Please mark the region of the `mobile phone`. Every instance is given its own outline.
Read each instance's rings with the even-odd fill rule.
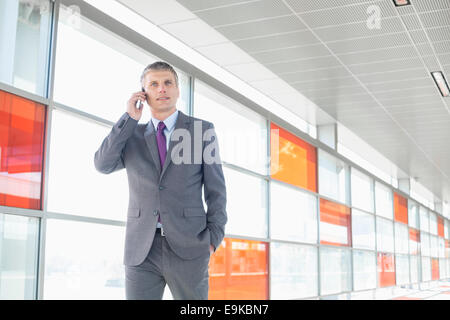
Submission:
[[[139,101],[139,106],[138,104],[137,108],[140,109],[144,106],[143,105],[142,101]],[[145,91],[143,87],[142,86],[141,91],[145,93]]]

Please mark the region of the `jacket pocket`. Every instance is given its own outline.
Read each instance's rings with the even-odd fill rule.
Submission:
[[[138,218],[140,215],[140,208],[128,208],[128,211],[127,216],[130,218]]]
[[[192,208],[184,208],[183,213],[185,217],[204,217],[207,215],[202,207],[198,207],[194,208],[190,207]]]

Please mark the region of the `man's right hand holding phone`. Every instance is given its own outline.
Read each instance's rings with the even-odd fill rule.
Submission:
[[[143,104],[142,103],[146,101],[146,93],[142,91],[138,91],[138,92],[133,93],[130,99],[128,100],[127,105],[127,112],[131,118],[135,119],[135,120],[139,121],[142,115],[143,108]],[[137,107],[139,104],[140,108]]]

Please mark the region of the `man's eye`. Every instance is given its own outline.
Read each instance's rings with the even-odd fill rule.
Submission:
[[[172,83],[172,81],[166,81],[166,85],[171,85]]]
[[[151,86],[157,86],[157,83],[151,83]]]

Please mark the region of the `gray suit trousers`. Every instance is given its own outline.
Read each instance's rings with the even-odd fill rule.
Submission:
[[[136,266],[125,266],[125,278],[126,300],[161,300],[167,283],[174,299],[179,300],[208,300],[209,279],[208,266],[209,268],[210,255],[209,251],[204,253],[198,258],[190,260],[185,260],[176,255],[169,246],[166,238],[158,232],[155,235],[151,248],[147,256],[143,262]]]

